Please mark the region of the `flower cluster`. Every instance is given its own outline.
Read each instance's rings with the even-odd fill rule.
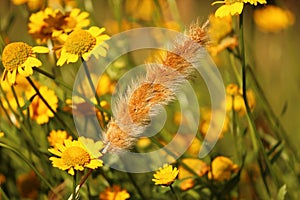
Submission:
[[[217,17],[222,17],[231,15],[232,16],[237,14],[241,14],[245,3],[249,3],[256,6],[258,3],[261,4],[265,4],[268,2],[265,0],[226,0],[222,1],[217,1],[213,3],[212,4],[212,5],[219,4],[225,4],[216,10],[215,15]]]

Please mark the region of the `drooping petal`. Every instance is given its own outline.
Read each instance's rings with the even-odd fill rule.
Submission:
[[[38,67],[42,65],[42,62],[36,58],[32,57],[28,57],[26,61],[24,62],[23,66],[25,66],[25,70],[27,70],[26,67]]]
[[[68,54],[67,63],[67,64],[72,63],[73,63],[77,62],[79,57],[77,56],[79,55],[72,54]]]
[[[57,66],[61,66],[67,61],[67,57],[65,49],[63,48],[61,52],[60,58],[58,60],[56,64]]]
[[[16,79],[16,77],[17,69],[16,69],[12,71],[7,71],[7,79],[10,85],[14,84]]]

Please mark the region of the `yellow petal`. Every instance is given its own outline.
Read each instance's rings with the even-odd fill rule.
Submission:
[[[50,148],[52,149],[48,149],[49,152],[55,155],[59,156],[63,155],[62,154],[59,150],[55,148]]]
[[[67,148],[73,146],[72,144],[73,142],[69,140],[64,140],[65,147]]]
[[[16,79],[16,75],[17,69],[16,69],[12,71],[8,71],[7,74],[7,78],[9,85],[10,85],[14,84]]]
[[[58,60],[56,64],[57,66],[61,66],[66,62],[67,58],[66,52],[64,48],[63,48],[61,52],[60,58]]]
[[[8,71],[5,69],[4,69],[1,80],[4,81],[6,79]]]
[[[217,1],[215,2],[214,2],[210,5],[220,4],[224,4],[226,2],[224,1]]]
[[[90,33],[95,37],[96,37],[105,31],[105,28],[101,28],[94,26],[93,26],[89,28],[88,32]]]
[[[26,61],[24,62],[23,66],[28,67],[38,67],[42,65],[42,62],[36,58],[32,57],[28,57]],[[25,69],[26,71],[26,68]]]
[[[83,12],[79,14],[80,15],[76,17],[77,21],[80,21],[88,17],[89,15],[89,13],[87,12]]]
[[[68,171],[69,174],[74,175],[74,169],[72,168],[71,167]]]
[[[67,64],[72,63],[74,63],[78,61],[79,56],[74,54],[68,54],[67,59]]]
[[[76,18],[76,15],[77,17],[80,12],[80,9],[76,8],[72,9],[72,10],[70,14],[70,16]]]
[[[60,30],[61,31],[55,30],[53,30],[52,37],[55,37],[53,38],[58,37],[64,32]]]
[[[34,53],[49,53],[49,49],[47,47],[41,46],[34,46],[36,47],[32,47],[32,49]]]
[[[240,14],[242,13],[243,7],[244,4],[241,2],[237,2],[231,5],[231,7],[232,11],[231,9],[231,15]]]

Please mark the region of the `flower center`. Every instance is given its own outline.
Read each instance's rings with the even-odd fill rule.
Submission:
[[[84,166],[90,162],[90,158],[89,153],[84,150],[83,148],[75,146],[73,146],[68,148],[62,153],[61,158],[67,165],[72,166],[81,165],[79,166]]]
[[[28,58],[29,57],[33,57],[34,55],[32,49],[32,47],[22,42],[15,42],[7,45],[4,49],[2,55],[2,62],[4,66],[7,71],[12,71],[16,69],[24,63]]]
[[[68,38],[65,43],[66,52],[80,56],[82,56],[82,54],[89,52],[93,49],[96,43],[96,38],[91,35],[88,31],[82,30],[76,30],[69,35]]]

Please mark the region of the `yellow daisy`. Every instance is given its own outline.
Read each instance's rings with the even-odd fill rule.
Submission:
[[[229,180],[231,178],[232,174],[238,172],[239,168],[238,165],[234,164],[229,158],[222,156],[218,156],[212,161],[211,165],[211,169],[209,173],[208,172],[208,177],[209,179],[213,179],[219,181]]]
[[[156,183],[154,184],[156,185],[168,186],[172,184],[173,184],[179,172],[175,166],[174,168],[174,170],[172,165],[165,164],[162,168],[158,168],[160,169],[153,175],[154,177],[155,178],[151,180]]]
[[[39,96],[35,96],[31,103],[29,107],[30,115],[30,117],[34,120],[39,124],[44,124],[48,122],[49,120],[49,118],[54,117],[54,114],[47,106],[42,100]],[[39,91],[43,97],[47,97],[47,102],[54,111],[56,111],[58,106],[58,98],[53,90],[52,90],[45,86],[41,86],[39,89]],[[26,95],[28,99],[32,97],[35,93],[31,91],[32,92],[27,92]]]
[[[229,84],[226,88],[226,94],[227,92],[226,99],[226,103],[225,107],[227,112],[231,112],[232,110],[232,109],[236,112],[241,116],[242,116],[246,113],[246,109],[243,97],[243,93],[241,88],[235,84]],[[256,102],[256,100],[254,92],[250,89],[246,91],[246,94],[248,102],[250,109],[254,109]]]
[[[232,16],[241,14],[243,9],[244,3],[248,3],[252,4],[256,6],[258,4],[256,3],[265,4],[267,3],[266,0],[225,0],[223,1],[217,1],[212,3],[212,5],[219,4],[224,4],[216,10],[215,15],[217,17],[222,17],[231,15]]]
[[[204,162],[201,160],[194,158],[185,158],[181,160],[183,161],[182,162],[195,172],[198,176],[202,176],[206,174],[209,170],[209,165],[208,165]],[[180,165],[179,168],[179,172],[178,179],[182,181],[180,184],[180,188],[183,190],[187,190],[193,187],[194,185],[194,174],[192,173],[188,170],[182,165]]]
[[[66,131],[62,130],[52,130],[49,134],[49,136],[47,138],[48,141],[51,146],[56,147],[58,143],[59,144],[63,144],[64,142],[64,140],[72,140],[72,136],[69,135]]]
[[[254,12],[254,20],[256,24],[261,31],[275,33],[285,29],[290,26],[294,24],[295,20],[295,18],[294,14],[290,11],[273,5],[269,5],[264,8],[260,9],[256,9]]]
[[[99,167],[103,166],[103,162],[99,158],[103,155],[99,152],[103,148],[103,144],[101,141],[95,142],[91,139],[88,139],[83,137],[79,137],[79,139],[71,141],[69,140],[64,140],[64,144],[58,144],[56,148],[52,148],[47,150],[58,157],[51,157],[48,159],[52,161],[53,168],[54,166],[62,170],[68,170],[69,174],[73,175],[75,174],[74,170],[82,171],[86,168],[95,169]]]
[[[113,187],[107,187],[104,191],[100,193],[99,198],[101,200],[125,200],[129,198],[130,198],[130,194],[124,189],[122,190],[120,186],[116,185],[113,185]]]
[[[33,67],[38,67],[42,65],[42,62],[36,58],[36,54],[34,53],[48,53],[49,49],[45,47],[39,46],[32,47],[27,44],[23,42],[15,42],[8,44],[4,49],[2,55],[2,62],[5,69],[4,70],[2,77],[2,81],[7,80],[9,84],[9,85],[13,85],[15,83],[16,79],[17,72],[21,75],[25,77],[29,76],[34,73],[33,72]]]
[[[53,10],[52,8],[45,8],[47,9],[32,14],[29,19],[29,25],[28,23],[29,33],[40,43],[45,43],[49,39],[55,39],[60,35],[64,33],[69,33],[76,29],[78,29],[86,27],[90,24],[90,20],[88,19],[89,13],[85,12],[81,12],[77,7],[70,12],[63,13],[58,9]]]
[[[61,35],[61,39],[65,42],[61,50],[61,53],[57,63],[58,66],[62,66],[65,63],[76,63],[81,56],[84,60],[87,60],[91,54],[92,50],[96,48],[97,46],[97,52],[95,52],[95,56],[101,55],[102,57],[106,56],[106,50],[108,47],[106,43],[104,41],[109,39],[110,38],[107,34],[102,34],[105,30],[105,28],[100,28],[95,26],[91,26],[88,30],[84,30],[80,29],[74,31],[69,35],[63,34],[65,35]]]

